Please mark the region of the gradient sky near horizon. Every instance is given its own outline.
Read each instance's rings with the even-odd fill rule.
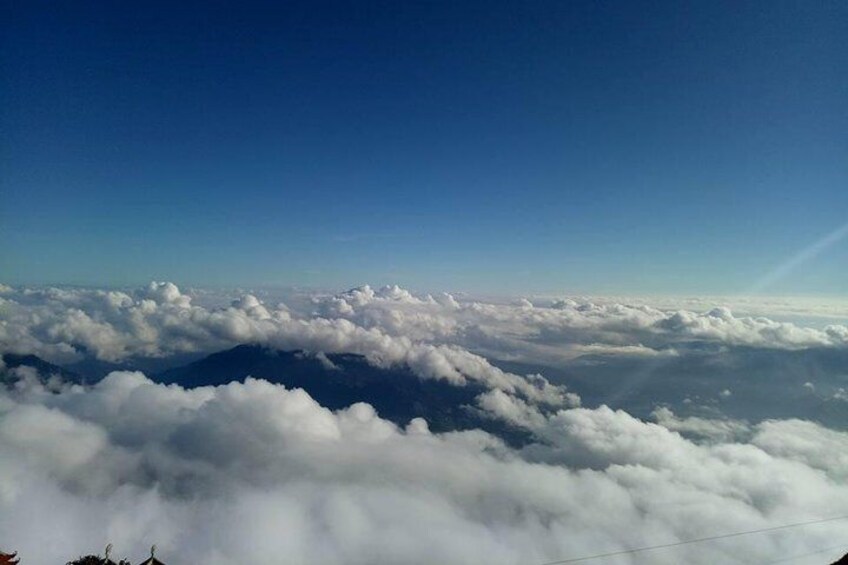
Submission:
[[[7,283],[135,284],[157,279],[185,284],[346,286],[397,283],[413,288],[502,292],[665,293],[772,293],[845,295],[848,288],[848,39],[848,2],[825,2],[150,2],[138,3],[9,1],[3,7],[1,50],[0,280]]]

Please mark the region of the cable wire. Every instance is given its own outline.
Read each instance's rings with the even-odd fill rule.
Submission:
[[[816,524],[840,520],[848,519],[848,515],[833,517],[764,528],[718,535],[670,543],[624,550],[547,562],[540,565],[559,565],[579,562],[621,555],[630,554],[697,543],[760,533]]]

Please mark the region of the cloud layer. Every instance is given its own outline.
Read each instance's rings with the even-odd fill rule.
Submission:
[[[89,356],[107,362],[215,351],[248,342],[321,353],[358,352],[377,365],[407,364],[419,377],[484,385],[476,406],[488,416],[524,430],[533,440],[517,449],[480,430],[434,434],[421,418],[398,427],[362,403],[332,413],[306,394],[259,380],[189,390],[157,384],[139,372],[116,371],[92,387],[70,386],[24,367],[7,370],[18,382],[0,393],[0,531],[31,564],[56,563],[112,542],[119,552],[137,558],[155,541],[168,563],[280,563],[386,563],[531,564],[848,514],[848,433],[798,419],[753,420],[681,415],[667,406],[656,406],[649,422],[606,406],[580,407],[577,396],[539,375],[524,376],[497,368],[488,358],[534,362],[552,367],[588,359],[638,359],[655,366],[697,347],[711,352],[739,346],[780,353],[822,349],[841,352],[848,343],[846,326],[807,327],[760,317],[737,316],[724,307],[693,311],[618,302],[578,299],[496,301],[444,295],[417,296],[397,287],[359,288],[337,295],[311,295],[281,305],[249,293],[221,300],[209,294],[186,292],[169,283],[153,283],[146,288],[127,291],[0,288],[0,352],[33,353],[60,364]],[[748,563],[769,561],[833,546],[845,523],[829,522],[798,529],[740,537],[617,558],[610,563]],[[801,377],[797,395],[819,395],[820,385]],[[734,402],[740,394],[722,387],[715,390],[716,402]],[[838,402],[844,388],[826,392]]]
[[[481,431],[432,435],[422,420],[413,420],[403,429],[379,418],[367,404],[357,404],[333,414],[302,392],[256,380],[193,390],[155,384],[138,373],[114,373],[89,390],[76,387],[54,395],[36,387],[0,397],[0,529],[32,563],[53,563],[112,541],[119,550],[140,556],[154,540],[171,563],[278,563],[284,554],[289,563],[532,563],[840,515],[848,506],[848,435],[800,421],[775,421],[749,427],[746,441],[694,443],[662,425],[640,421],[619,410],[576,408],[537,418],[505,413],[536,433],[538,442],[517,452]],[[830,546],[845,527],[835,521],[777,534],[764,534],[666,550],[616,563],[753,563]]]
[[[423,378],[438,378],[460,385],[470,379],[491,387],[555,405],[576,401],[559,387],[552,387],[543,378],[530,380],[500,370],[480,356],[448,343],[432,343],[358,324],[341,317],[295,316],[283,304],[270,310],[253,295],[244,295],[225,307],[209,309],[191,304],[191,299],[171,283],[151,283],[148,287],[130,294],[118,291],[49,289],[45,290],[25,290],[3,297],[3,322],[0,328],[0,352],[35,353],[52,361],[69,361],[88,353],[101,360],[115,362],[134,356],[159,357],[183,352],[212,351],[244,343],[259,343],[282,349],[302,349],[314,352],[343,352],[363,354],[375,365],[405,364]]]
[[[568,299],[545,300],[536,305],[524,299],[513,303],[476,300],[458,300],[449,294],[416,296],[394,285],[375,290],[367,285],[338,295],[316,295],[303,307],[267,304],[252,294],[243,294],[227,304],[203,307],[171,283],[151,283],[148,287],[131,291],[68,289],[33,289],[4,287],[0,295],[0,350],[38,354],[52,361],[69,361],[85,352],[105,361],[119,361],[132,356],[166,356],[178,352],[212,351],[247,342],[266,343],[284,348],[302,348],[328,352],[357,352],[385,362],[408,362],[419,367],[422,372],[447,378],[461,378],[443,362],[427,362],[426,357],[451,354],[414,346],[422,344],[489,352],[501,357],[568,359],[587,354],[672,355],[677,346],[695,341],[720,345],[789,349],[813,347],[845,347],[848,343],[848,326],[833,323],[822,328],[807,327],[762,317],[736,317],[726,306],[700,311],[658,309],[649,305]]]

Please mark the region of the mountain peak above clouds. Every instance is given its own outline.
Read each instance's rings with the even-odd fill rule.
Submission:
[[[222,385],[252,377],[293,388],[303,389],[324,407],[334,410],[342,409],[359,402],[370,403],[381,417],[403,426],[416,417],[425,419],[434,433],[479,428],[493,433],[510,442],[526,439],[526,434],[482,412],[474,403],[477,396],[487,391],[486,387],[473,382],[458,386],[443,379],[423,379],[405,365],[384,367],[371,363],[365,356],[346,353],[314,353],[301,350],[279,350],[256,344],[243,344],[177,368],[169,369],[152,377],[159,382],[190,388]]]

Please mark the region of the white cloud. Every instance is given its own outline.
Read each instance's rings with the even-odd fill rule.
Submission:
[[[131,356],[160,357],[182,352],[219,350],[243,343],[260,343],[283,349],[303,349],[317,353],[344,352],[361,354],[377,365],[406,364],[422,378],[444,379],[458,385],[471,381],[538,401],[559,404],[570,401],[564,390],[541,379],[530,381],[523,377],[505,372],[493,366],[484,358],[453,344],[432,341],[412,330],[410,324],[426,324],[430,318],[420,313],[404,313],[403,308],[429,307],[451,312],[455,307],[451,297],[417,299],[399,287],[387,287],[376,292],[366,286],[320,303],[324,310],[338,308],[334,316],[294,315],[283,305],[270,309],[255,296],[247,294],[222,307],[210,308],[192,305],[192,299],[170,283],[151,283],[148,287],[129,293],[116,291],[51,289],[41,290],[23,289],[4,301],[0,329],[0,351],[36,354],[55,362],[71,361],[85,351],[104,361],[119,361]],[[360,306],[374,300],[389,302],[399,307],[375,323],[357,323],[343,317],[348,302]],[[430,330],[442,336],[451,331],[448,322],[441,326]],[[408,328],[413,337],[403,334]]]
[[[155,541],[170,563],[278,563],[282,554],[292,563],[533,563],[784,524],[843,513],[848,504],[848,434],[798,420],[746,421],[678,416],[668,408],[655,409],[652,424],[610,407],[577,408],[581,399],[539,375],[520,376],[495,367],[485,356],[556,365],[593,358],[663,359],[698,341],[720,348],[738,345],[776,349],[843,348],[848,342],[845,326],[814,328],[760,317],[737,316],[727,307],[670,310],[634,302],[576,298],[492,301],[446,295],[415,295],[399,287],[359,288],[337,295],[317,294],[278,305],[259,292],[227,296],[188,293],[167,282],[135,290],[3,289],[0,299],[0,352],[35,353],[57,363],[91,355],[107,361],[219,350],[250,341],[282,349],[306,349],[331,369],[330,352],[359,353],[378,366],[405,364],[422,378],[442,378],[458,386],[474,381],[487,389],[476,400],[480,412],[526,431],[535,440],[518,450],[479,430],[434,435],[420,418],[401,428],[379,417],[370,406],[358,403],[334,414],[302,392],[256,380],[191,390],[155,384],[140,373],[116,372],[90,389],[50,382],[48,391],[31,368],[12,368],[18,383],[0,396],[0,531],[33,563],[56,563],[113,542],[120,554],[141,555]],[[631,558],[633,563],[756,563],[829,546],[845,525],[833,522],[797,533],[744,537]],[[710,389],[713,401],[728,397],[722,384]],[[733,383],[733,402],[745,392]]]
[[[713,441],[730,441],[747,438],[751,435],[751,429],[748,423],[735,420],[714,418],[712,419],[697,417],[678,418],[668,407],[659,407],[651,413],[657,423],[670,430],[678,432],[686,436],[692,436]]]
[[[534,303],[524,299],[511,303],[451,299],[450,307],[428,296],[419,299],[406,293],[401,300],[395,286],[376,291],[367,286],[336,296],[316,297],[318,312],[329,317],[344,318],[364,327],[378,328],[390,334],[407,336],[414,339],[459,344],[467,348],[510,358],[561,361],[589,354],[616,354],[620,355],[673,354],[676,344],[694,341],[783,349],[798,349],[810,347],[844,347],[848,342],[848,328],[833,323],[823,328],[807,327],[762,317],[736,316],[728,307],[708,307],[701,311],[660,309],[641,302],[611,302],[607,300],[571,299],[541,300]]]
[[[823,328],[806,327],[762,317],[737,317],[725,306],[698,312],[686,310],[666,311],[643,304],[593,302],[582,298],[533,303],[523,299],[515,304],[457,299],[449,294],[416,296],[394,285],[375,290],[366,286],[337,295],[314,295],[306,306],[268,305],[251,293],[216,306],[195,304],[192,297],[170,283],[152,283],[146,288],[128,291],[111,291],[75,289],[13,289],[0,296],[0,350],[33,353],[54,361],[70,361],[86,352],[106,361],[119,361],[131,356],[164,356],[179,352],[214,351],[249,341],[326,352],[353,351],[387,362],[415,361],[423,375],[459,380],[456,371],[451,369],[443,347],[477,352],[489,356],[548,364],[561,364],[582,356],[650,356],[675,355],[679,346],[695,341],[725,345],[739,345],[780,349],[800,349],[810,347],[845,347],[848,343],[848,327],[832,324]]]
[[[706,444],[695,443],[660,425],[642,422],[619,410],[577,408],[543,415],[530,404],[495,390],[486,401],[537,434],[539,443],[518,452],[480,431],[432,435],[420,419],[402,429],[380,418],[364,403],[333,413],[314,402],[306,393],[255,380],[192,390],[155,384],[138,373],[114,373],[91,389],[74,388],[55,395],[35,389],[0,394],[0,530],[29,563],[55,563],[114,542],[117,553],[139,556],[155,541],[169,563],[278,563],[283,554],[289,563],[531,563],[778,525],[844,513],[848,498],[846,482],[848,435],[798,421],[767,422],[751,428],[751,441],[714,439]],[[762,562],[831,545],[845,525],[835,522],[773,536],[751,536],[658,551],[633,563],[741,563]]]

